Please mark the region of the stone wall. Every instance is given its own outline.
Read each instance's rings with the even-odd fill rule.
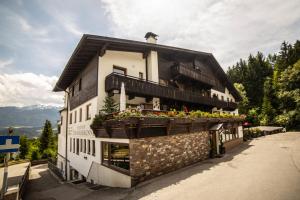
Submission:
[[[167,136],[154,137],[137,139],[130,139],[130,174],[132,178],[132,185],[150,178],[164,174],[194,163],[208,158],[209,156],[210,145],[209,144],[209,134],[206,130],[202,132]]]

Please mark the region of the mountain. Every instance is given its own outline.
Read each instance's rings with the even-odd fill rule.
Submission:
[[[50,120],[52,124],[53,128],[56,128],[57,120],[59,120],[59,107],[50,106],[36,105],[32,105],[34,106],[16,107],[11,106],[7,107],[0,107],[0,135],[3,135],[7,133],[7,127],[14,127],[14,134],[21,135],[25,134],[29,137],[38,137],[41,132],[41,130],[46,119]]]

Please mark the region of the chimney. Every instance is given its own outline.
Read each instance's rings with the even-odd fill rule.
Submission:
[[[154,33],[150,32],[147,32],[145,36],[146,40],[148,43],[152,43],[156,44],[158,35]]]

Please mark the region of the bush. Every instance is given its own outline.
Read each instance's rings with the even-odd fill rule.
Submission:
[[[38,150],[33,150],[31,156],[31,160],[38,160],[42,157],[41,156]]]
[[[55,157],[56,154],[54,150],[49,148],[48,148],[44,150],[41,157],[43,158],[41,159],[51,158]]]

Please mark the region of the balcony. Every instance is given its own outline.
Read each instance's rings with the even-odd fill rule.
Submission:
[[[122,81],[125,85],[126,93],[134,96],[147,97],[157,97],[166,99],[170,99],[184,102],[193,103],[210,106],[212,107],[235,109],[237,106],[234,102],[229,102],[221,101],[216,98],[206,97],[208,96],[202,96],[198,93],[193,92],[189,91],[183,91],[173,87],[159,85],[158,83],[153,82],[144,80],[131,76],[112,73],[106,77],[105,84],[105,92],[111,92],[115,90],[120,90]]]
[[[216,85],[216,82],[212,78],[198,70],[194,69],[191,67],[180,64],[178,64],[173,66],[172,67],[172,73],[174,77],[183,77],[194,80],[211,88],[212,87]]]

